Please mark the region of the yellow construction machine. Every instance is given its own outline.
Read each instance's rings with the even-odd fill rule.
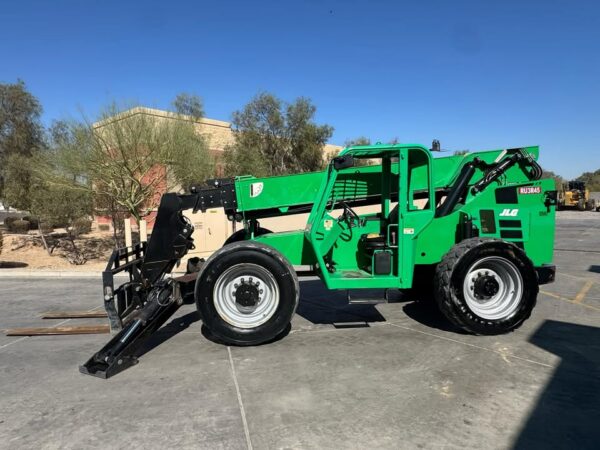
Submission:
[[[590,197],[590,192],[583,181],[570,181],[563,183],[562,188],[559,192],[557,209],[576,209],[580,211],[589,210],[587,211],[596,210],[596,201]]]

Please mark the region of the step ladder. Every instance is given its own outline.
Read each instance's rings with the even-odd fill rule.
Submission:
[[[389,289],[363,289],[357,290],[360,297],[352,297],[350,289],[346,291],[347,295],[347,299],[349,304],[368,305],[373,305],[385,303],[388,303],[389,299],[388,293]],[[377,291],[378,294],[366,296],[366,291]],[[380,292],[383,291],[383,293]]]

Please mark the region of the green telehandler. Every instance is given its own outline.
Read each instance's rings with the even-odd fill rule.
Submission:
[[[388,290],[423,290],[453,324],[471,333],[486,335],[506,333],[520,326],[531,314],[541,284],[554,281],[555,268],[552,264],[557,195],[553,179],[540,179],[543,173],[537,162],[539,147],[514,148],[435,158],[431,150],[421,145],[406,144],[347,147],[320,172],[262,178],[247,176],[214,180],[185,194],[166,193],[162,198],[149,242],[114,251],[103,274],[104,303],[114,337],[80,368],[81,372],[106,379],[137,362],[141,344],[180,308],[184,298],[193,296],[205,328],[219,341],[229,345],[256,345],[275,339],[288,327],[299,302],[299,281],[294,267],[310,266],[328,289],[352,291],[379,289],[384,300]],[[223,207],[229,219],[245,225],[205,262],[190,258],[186,275],[173,277],[171,271],[193,246],[193,227],[182,211],[201,210]],[[273,234],[260,226],[260,219],[310,212],[304,229]],[[114,274],[127,271],[129,280],[115,289]],[[379,165],[360,165],[360,159],[379,160]]]

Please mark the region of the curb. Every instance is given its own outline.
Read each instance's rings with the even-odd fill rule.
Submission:
[[[103,272],[75,271],[56,271],[34,270],[35,269],[27,270],[5,269],[0,269],[0,278],[54,278],[60,277],[81,278],[101,278]]]
[[[7,278],[98,278],[102,279],[102,271],[51,271],[30,269],[26,270],[12,269],[0,269],[0,279]],[[314,273],[301,273],[304,271],[309,271],[311,266],[293,266],[300,276],[314,276]],[[116,278],[128,278],[128,273],[119,273],[113,276]],[[176,276],[186,275],[184,271],[174,271],[169,275]]]
[[[5,278],[102,278],[102,272],[98,271],[90,272],[92,271],[54,271],[36,270],[32,269],[28,270],[6,269],[0,269],[0,279]],[[115,278],[125,278],[129,275],[126,273],[120,273],[115,275]],[[183,272],[171,272],[175,275],[183,275]]]

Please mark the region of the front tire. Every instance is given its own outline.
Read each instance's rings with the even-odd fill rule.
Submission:
[[[531,262],[524,252],[513,244],[497,239],[472,238],[463,241],[453,247],[445,256],[437,268],[434,284],[437,304],[443,314],[455,325],[471,333],[487,335],[503,334],[519,327],[530,315],[535,304],[539,289],[535,270]]]
[[[205,264],[197,280],[195,292],[196,303],[204,324],[213,335],[226,344],[239,345],[256,345],[272,340],[281,334],[290,323],[299,301],[299,284],[295,271],[283,255],[271,247],[252,241],[242,241],[227,245],[212,255]]]

